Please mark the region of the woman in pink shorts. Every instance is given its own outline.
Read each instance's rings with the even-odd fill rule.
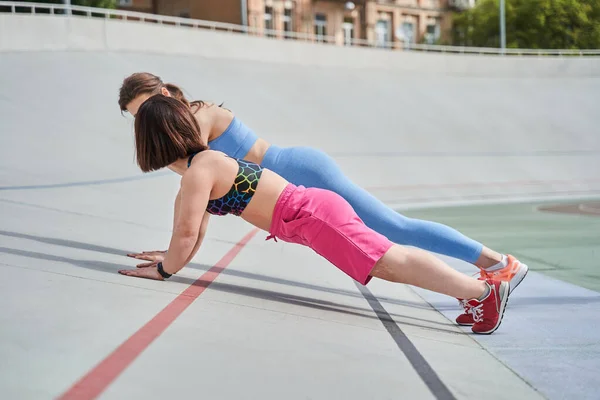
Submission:
[[[293,185],[275,173],[249,161],[231,158],[220,152],[208,150],[202,143],[199,125],[188,107],[179,101],[165,96],[155,95],[144,102],[137,113],[135,123],[135,139],[138,165],[145,173],[166,167],[182,175],[180,195],[176,201],[173,234],[167,254],[162,262],[145,268],[118,271],[125,275],[161,280],[167,279],[189,263],[198,250],[204,238],[210,215],[234,214],[259,228],[284,241],[308,246],[359,283],[365,285],[374,277],[390,281],[409,284],[462,299],[468,299],[475,323],[472,327],[473,332],[483,334],[493,333],[500,325],[509,294],[509,283],[490,279],[478,280],[455,271],[438,258],[424,251],[394,244],[384,236],[367,227],[343,198],[332,191]]]

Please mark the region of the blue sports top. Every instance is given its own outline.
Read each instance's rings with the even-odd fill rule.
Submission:
[[[258,140],[258,136],[248,127],[235,117],[234,118],[226,130],[217,138],[208,142],[209,148],[212,150],[220,151],[233,158],[243,159],[257,140]]]

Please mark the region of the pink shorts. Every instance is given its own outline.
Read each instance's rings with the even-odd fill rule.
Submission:
[[[280,195],[275,207],[270,229],[271,237],[276,237],[287,242],[302,244],[309,247],[329,261],[349,276],[365,286],[371,279],[370,273],[374,266],[390,248],[393,244],[384,236],[367,227],[358,216],[348,202],[336,193],[326,190],[315,188],[307,188],[289,184]]]

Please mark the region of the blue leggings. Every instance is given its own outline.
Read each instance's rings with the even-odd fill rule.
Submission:
[[[483,246],[452,228],[438,223],[422,220],[407,218],[387,206],[364,189],[355,184],[347,177],[343,173],[334,160],[324,152],[308,147],[300,147],[282,148],[271,145],[265,155],[262,166],[275,172],[293,184],[330,190],[342,196],[353,208],[367,226],[385,236],[394,243],[413,246],[473,263],[479,258]]]

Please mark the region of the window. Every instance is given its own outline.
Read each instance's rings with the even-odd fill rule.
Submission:
[[[345,17],[342,26],[344,37],[344,45],[348,46],[352,44],[352,41],[354,37],[354,18],[350,17]]]
[[[122,7],[131,7],[133,4],[133,0],[119,0],[118,4]]]
[[[273,8],[270,6],[265,6],[265,11],[264,15],[265,27],[266,30],[273,30],[274,28],[274,21]],[[273,32],[267,32],[267,36],[273,36]]]
[[[390,38],[389,20],[380,20],[377,21],[375,29],[376,37],[376,42],[378,47],[386,47],[386,43],[390,41],[389,36]]]
[[[293,31],[292,18],[292,9],[290,8],[285,8],[283,17],[284,31],[287,32],[291,32]]]
[[[440,37],[440,25],[438,20],[432,20],[434,21],[429,22],[426,28],[425,39],[425,40],[428,44],[432,44],[436,42]]]
[[[327,19],[325,14],[317,14],[316,13],[314,22],[315,32],[316,37],[317,35],[317,40],[318,42],[322,42],[325,38],[326,35],[327,37]]]
[[[405,43],[414,43],[415,36],[414,33],[415,28],[414,27],[414,23],[412,22],[403,22],[402,27],[402,32],[403,38]]]

